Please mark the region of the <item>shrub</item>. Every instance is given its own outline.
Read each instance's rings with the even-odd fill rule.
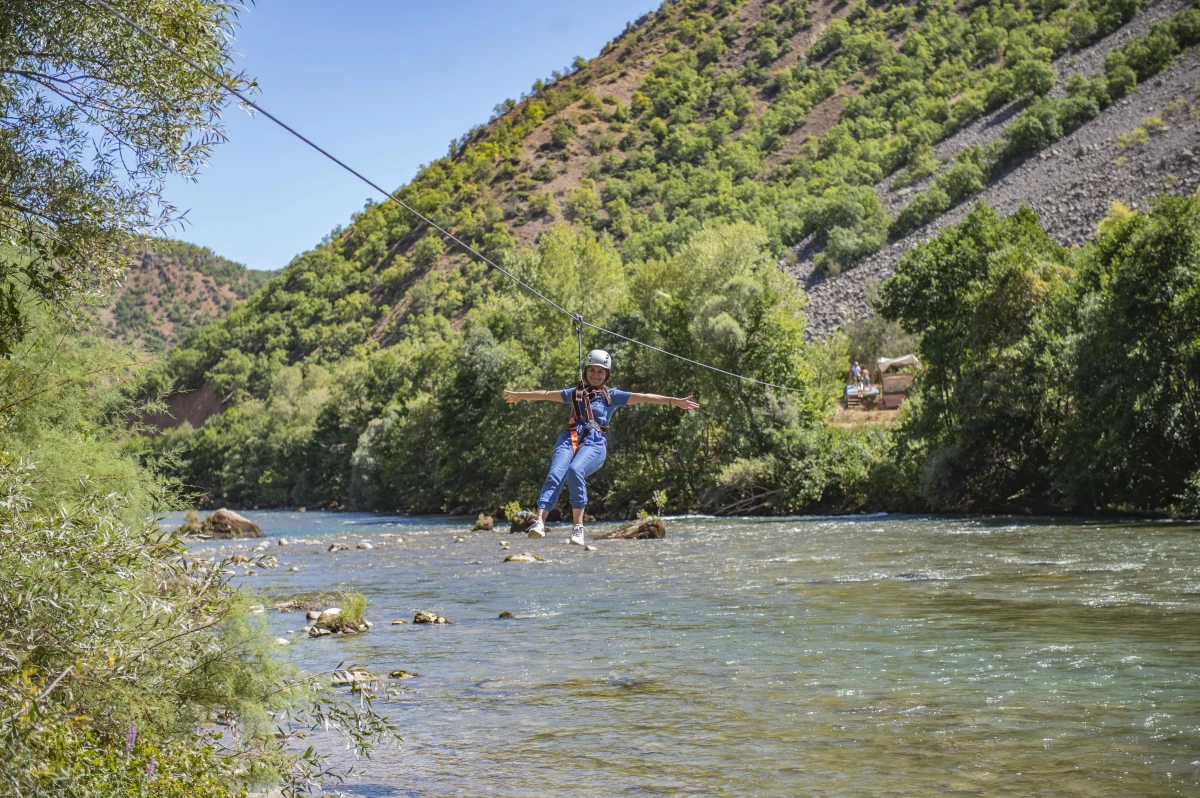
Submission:
[[[558,214],[558,207],[551,192],[547,191],[533,194],[530,200],[530,209],[537,215],[554,217]]]
[[[404,257],[397,257],[389,267],[379,274],[378,284],[384,291],[393,292],[399,289],[412,271],[412,265]]]
[[[431,230],[421,238],[413,248],[413,261],[419,267],[427,267],[439,258],[445,250],[445,245],[440,234],[436,230]]]
[[[1005,134],[1006,142],[1001,161],[1011,163],[1032,155],[1048,146],[1064,134],[1055,104],[1051,101],[1040,101],[1024,112],[1011,124]]]
[[[561,149],[566,148],[575,136],[576,132],[574,126],[564,119],[560,118],[555,120],[551,128],[550,141],[556,147]]]

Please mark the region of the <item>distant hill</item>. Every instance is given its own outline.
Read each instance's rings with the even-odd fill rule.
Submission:
[[[220,317],[238,302],[244,300],[263,286],[274,273],[248,269],[243,265],[214,254],[210,249],[185,242],[163,240],[156,242],[153,249],[129,253],[130,264],[126,280],[114,293],[112,302],[101,312],[101,320],[119,339],[131,342],[138,341],[151,350],[165,349],[179,342],[189,330]]]

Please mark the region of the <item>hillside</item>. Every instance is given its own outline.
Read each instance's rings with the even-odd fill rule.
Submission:
[[[156,243],[153,249],[128,253],[129,267],[125,281],[114,293],[111,301],[100,313],[102,324],[116,337],[127,342],[138,342],[152,350],[165,349],[176,344],[192,329],[213,321],[263,286],[273,273],[248,269],[243,265],[214,254],[211,250],[184,242],[163,240]]]
[[[1025,204],[1037,212],[1048,232],[1063,246],[1077,246],[1092,238],[1115,200],[1132,209],[1147,209],[1147,199],[1157,194],[1193,194],[1200,184],[1200,54],[1190,48],[1162,72],[1035,157],[1006,170],[992,180],[977,198],[1007,215]],[[966,202],[941,214],[868,257],[854,269],[835,276],[815,274],[813,258],[801,248],[780,262],[802,282],[809,298],[807,338],[815,341],[848,322],[871,316],[870,298],[894,269],[901,255],[933,237],[937,232],[961,221],[973,203]],[[1148,33],[1153,25],[1189,8],[1183,0],[1163,0],[1152,4],[1120,30],[1080,52],[1063,56],[1054,63],[1061,77],[1049,96],[1064,96],[1067,75],[1099,67],[1119,46]],[[974,146],[986,146],[1001,139],[1019,117],[1022,105],[1012,102],[941,142],[934,152],[949,164],[957,153]],[[913,195],[929,188],[936,178],[932,175],[908,187],[896,186],[891,178],[875,186],[881,201],[893,216],[913,201]]]
[[[546,231],[560,225],[606,237],[629,265],[674,253],[699,227],[744,219],[764,228],[774,255],[794,260],[810,282],[853,269],[921,222],[979,194],[989,183],[1104,111],[1200,37],[1197,11],[1185,11],[1180,24],[1147,37],[1148,25],[1135,20],[1135,49],[1116,60],[1087,57],[1094,42],[1130,40],[1120,29],[1129,20],[1165,19],[1186,8],[1173,0],[1161,0],[1140,16],[1137,0],[1095,3],[1015,2],[996,5],[781,3],[690,0],[666,4],[628,29],[591,62],[578,59],[572,74],[536,82],[528,96],[497,105],[498,116],[452,143],[448,156],[426,167],[399,193],[405,201],[496,260],[533,247]],[[393,344],[412,319],[430,312],[458,319],[487,293],[485,272],[401,208],[389,203],[368,206],[326,249],[354,276],[328,298],[363,308],[352,321],[308,319],[326,330],[286,344],[289,361],[315,353],[320,337],[340,342],[320,345],[322,358],[336,357],[361,340]],[[287,277],[273,289],[291,295],[294,278]]]
[[[785,397],[725,380],[595,335],[586,343],[613,348],[623,388],[703,396],[702,411],[685,419],[631,411],[626,444],[596,488],[603,506],[620,513],[645,501],[646,485],[665,485],[680,507],[713,506],[772,463],[803,462],[824,445],[815,430],[836,397],[846,354],[837,345],[801,346],[865,311],[864,296],[895,264],[895,255],[983,197],[1004,206],[1077,192],[1046,225],[1064,241],[1085,237],[1113,200],[1105,186],[1143,192],[1189,189],[1194,172],[1142,163],[1191,129],[1190,49],[1200,38],[1200,12],[1173,0],[1143,6],[1135,0],[880,4],[684,0],[665,4],[630,27],[597,57],[498,105],[496,117],[462,137],[397,193],[409,204],[566,306],[611,329],[730,371],[803,389]],[[576,351],[568,322],[460,252],[406,210],[388,203],[371,204],[216,324],[197,330],[171,353],[168,370],[176,385],[226,411],[197,430],[187,426],[154,444],[185,452],[180,476],[219,503],[345,505],[382,509],[481,508],[528,496],[541,477],[541,460],[514,456],[526,443],[551,435],[561,422],[549,411],[508,412],[498,388],[556,386],[571,379]],[[1055,171],[1070,158],[1091,182]]]

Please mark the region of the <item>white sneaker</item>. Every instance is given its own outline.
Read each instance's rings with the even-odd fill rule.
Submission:
[[[575,525],[572,530],[569,543],[574,545],[585,546],[585,538],[584,527],[581,525]]]
[[[544,538],[546,534],[543,519],[538,518],[532,526],[528,529],[527,534],[529,538]]]

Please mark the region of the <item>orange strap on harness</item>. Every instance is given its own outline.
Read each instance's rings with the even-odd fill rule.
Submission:
[[[579,426],[589,429],[594,429],[601,434],[606,434],[608,427],[598,424],[595,419],[591,403],[596,394],[602,394],[610,404],[607,390],[603,388],[598,390],[588,389],[582,383],[574,389],[572,396],[572,410],[569,422],[569,432],[572,445],[573,453],[577,453],[581,442],[579,431]]]

